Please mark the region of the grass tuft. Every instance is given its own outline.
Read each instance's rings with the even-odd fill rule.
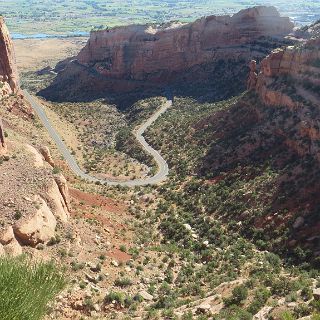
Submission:
[[[52,301],[55,296],[65,287],[66,283],[64,276],[52,262],[42,262],[35,264],[24,257],[15,258],[7,257],[2,257],[0,260],[0,320],[37,320],[42,318],[46,312],[48,303]]]

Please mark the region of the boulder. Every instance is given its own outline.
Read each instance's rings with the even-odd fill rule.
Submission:
[[[5,246],[4,247],[5,253],[10,256],[14,256],[12,257],[18,256],[22,254],[22,248],[18,241],[15,239],[13,239],[10,243]]]
[[[268,317],[269,313],[272,309],[272,307],[266,306],[262,308],[258,313],[254,315],[253,320],[268,320]]]
[[[55,217],[48,206],[46,202],[42,198],[38,197],[37,201],[39,205],[34,214],[28,217],[23,218],[16,223],[13,228],[16,237],[22,244],[26,245],[35,246],[39,243],[45,243],[51,239],[55,234],[55,230],[57,222]]]
[[[6,253],[2,244],[0,244],[0,257],[4,256]]]
[[[38,168],[43,167],[44,165],[44,164],[41,154],[32,146],[28,144],[26,144],[25,147],[28,152],[33,156],[34,162],[34,166]]]
[[[0,254],[1,256],[1,252],[7,254],[11,256],[17,256],[22,254],[22,249],[19,243],[15,237],[12,226],[7,227],[0,230],[0,243],[1,247]]]
[[[211,305],[207,303],[205,303],[201,304],[201,305],[197,307],[196,313],[199,314],[205,314],[209,313],[211,309]]]
[[[8,244],[15,238],[12,226],[8,226],[0,231],[0,242],[2,245],[6,245]]]

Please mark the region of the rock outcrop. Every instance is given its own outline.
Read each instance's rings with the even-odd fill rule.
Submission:
[[[55,176],[55,181],[57,184],[61,195],[64,201],[64,204],[68,211],[72,210],[71,209],[70,200],[69,190],[66,179],[65,178],[62,174]]]
[[[63,175],[59,175],[54,177],[51,182],[48,186],[47,190],[44,196],[46,200],[53,212],[55,217],[59,219],[61,222],[65,223],[69,220],[70,216],[70,208],[71,210],[69,191],[66,180]]]
[[[12,226],[7,226],[9,227],[3,228],[0,231],[0,256],[5,254],[13,256],[17,256],[22,254],[22,249],[14,234],[14,232]]]
[[[41,147],[40,151],[43,156],[45,161],[51,165],[53,167],[55,167],[55,163],[51,155],[50,149],[46,146],[42,146],[44,147]]]
[[[33,159],[33,163],[34,167],[40,168],[44,167],[44,163],[43,159],[41,155],[38,151],[37,149],[32,146],[28,144],[25,145],[25,150],[31,154]]]
[[[17,69],[13,44],[8,30],[5,24],[4,20],[0,15],[0,100],[1,102],[0,107],[5,108],[10,112],[14,113],[24,118],[29,119],[33,117],[34,113],[29,103],[25,100],[19,85],[19,77]]]
[[[19,90],[19,78],[16,66],[15,60],[15,56],[12,42],[10,37],[9,32],[5,24],[3,17],[0,16],[0,81],[7,82],[9,85],[13,93],[17,93]]]
[[[66,63],[54,82],[50,87],[39,93],[52,100],[70,100],[91,95],[102,95],[102,93],[125,92],[161,86],[171,83],[177,76],[195,66],[208,63],[220,59],[237,58],[242,55],[246,56],[251,54],[249,49],[255,40],[262,38],[286,35],[293,30],[293,25],[288,18],[281,17],[275,8],[262,6],[243,10],[232,16],[208,16],[189,24],[173,23],[160,26],[150,25],[134,25],[99,31],[93,31],[87,44],[76,58]]]
[[[249,65],[250,71],[248,80],[247,84],[247,88],[250,92],[250,90],[255,90],[257,82],[258,76],[257,77],[256,61],[252,59]]]
[[[19,255],[23,252],[22,246],[35,246],[40,243],[46,243],[55,235],[57,223],[62,226],[70,219],[70,203],[69,192],[66,180],[62,175],[55,176],[46,162],[54,167],[54,162],[47,147],[42,148],[42,154],[33,146],[22,141],[31,141],[31,134],[19,139],[19,130],[15,130],[15,123],[11,119],[18,120],[22,118],[29,119],[33,114],[31,106],[26,102],[20,90],[18,75],[16,68],[12,43],[7,29],[2,18],[0,18],[0,107],[5,115],[8,111],[14,113],[6,124],[10,133],[14,130],[15,134],[10,135],[10,141],[6,141],[3,123],[0,117],[0,155],[8,152],[8,157],[3,157],[5,161],[1,161],[0,184],[0,213],[1,217],[0,236],[0,255]]]
[[[20,221],[15,224],[13,228],[16,237],[22,244],[26,245],[35,246],[39,243],[44,243],[50,240],[55,234],[55,230],[57,222],[55,217],[45,201],[41,197],[37,197],[37,204],[38,208],[32,216],[24,218]]]
[[[306,43],[275,50],[261,62],[260,68],[255,87],[256,91],[262,100],[266,105],[281,106],[285,106],[292,108],[302,106],[307,102],[319,107],[320,91],[320,41],[319,37],[309,39]],[[249,82],[252,82],[251,90],[254,86],[252,80],[252,71],[249,77]]]

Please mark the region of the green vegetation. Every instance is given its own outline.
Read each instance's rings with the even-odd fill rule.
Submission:
[[[136,128],[152,115],[161,105],[162,101],[158,98],[148,98],[150,99],[141,100],[136,103],[127,111],[126,116],[128,126],[120,129],[116,136],[116,143],[115,147],[118,151],[123,152],[127,154],[131,157],[148,166],[153,168],[153,171],[151,173],[156,169],[153,157],[145,152],[145,151],[133,135],[132,131]]]
[[[98,30],[120,25],[126,25],[136,23],[149,23],[153,22],[160,23],[175,20],[190,21],[200,17],[212,14],[228,14],[233,13],[252,5],[265,5],[265,1],[261,0],[256,0],[253,2],[244,1],[240,3],[236,0],[221,0],[217,1],[207,0],[200,0],[196,2],[189,0],[181,0],[177,1],[169,0],[162,1],[156,0],[149,1],[145,0],[141,1],[124,1],[112,0],[107,2],[103,0],[93,0],[87,1],[83,0],[75,1],[64,0],[56,1],[49,1],[17,0],[15,1],[2,1],[0,4],[0,11],[7,19],[8,24],[11,31],[25,34],[34,33],[42,33],[65,34],[69,32],[88,31],[93,29]],[[285,0],[269,0],[268,5],[273,5],[279,8],[282,14],[286,16],[291,16],[293,11],[299,22],[306,23],[314,22],[320,9],[320,4],[316,1],[307,1],[299,0],[293,3],[289,3]],[[304,11],[296,11],[303,6]]]
[[[255,221],[261,221],[272,212],[276,193],[279,199],[277,215],[285,218],[288,211],[286,199],[299,198],[298,188],[308,183],[303,175],[295,176],[295,168],[308,168],[308,181],[312,175],[320,176],[310,157],[300,158],[292,156],[279,165],[282,153],[275,147],[276,153],[271,152],[275,145],[285,147],[270,132],[270,125],[288,126],[294,116],[287,108],[265,108],[250,93],[224,101],[215,103],[204,103],[185,97],[176,97],[174,106],[165,113],[146,134],[148,142],[160,151],[169,164],[171,171],[170,179],[163,186],[159,186],[155,210],[147,210],[143,213],[137,208],[132,210],[140,222],[136,225],[138,237],[137,244],[142,244],[150,250],[165,255],[158,267],[166,273],[165,282],[154,285],[150,288],[157,298],[150,309],[149,314],[165,314],[172,312],[181,305],[188,306],[209,294],[219,293],[219,286],[223,287],[223,300],[217,299],[217,304],[223,302],[223,309],[212,319],[249,319],[266,305],[272,305],[275,312],[283,312],[282,308],[274,307],[281,298],[287,303],[294,302],[297,306],[287,311],[295,319],[319,311],[317,303],[307,304],[308,300],[312,299],[312,282],[320,273],[308,263],[311,256],[310,250],[297,247],[292,253],[285,244],[291,236],[290,220],[278,225],[271,220],[259,228]],[[254,149],[241,160],[234,155],[244,146],[254,145],[263,138],[268,148]],[[257,124],[253,104],[265,118]],[[289,176],[289,182],[280,187],[277,182],[281,176],[283,180]],[[186,311],[185,318],[192,319]],[[316,119],[317,111],[312,109]],[[280,256],[269,251],[278,252]],[[294,179],[299,182],[293,184]]]
[[[25,258],[0,258],[0,319],[5,320],[21,319],[30,320],[37,320],[42,318],[46,312],[48,305],[53,299],[64,287],[66,283],[63,274],[51,263],[40,263],[34,264]]]

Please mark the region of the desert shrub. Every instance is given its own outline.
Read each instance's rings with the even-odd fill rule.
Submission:
[[[301,292],[301,296],[304,301],[307,301],[311,299],[313,295],[312,293],[313,293],[311,288],[309,287],[304,287]]]
[[[264,306],[271,294],[269,290],[265,288],[259,288],[255,293],[254,299],[253,300],[250,305],[249,304],[248,310],[251,314],[255,314]]]
[[[286,311],[282,313],[281,316],[281,320],[295,320],[295,317],[288,311]]]
[[[238,305],[248,297],[248,290],[244,285],[240,285],[236,287],[235,287],[232,292],[232,296],[224,301],[226,306],[234,305]]]
[[[114,301],[119,305],[128,308],[134,303],[133,298],[128,295],[125,294],[125,293],[114,291],[112,291],[108,294],[107,294],[104,300],[105,305],[106,304],[110,304]]]
[[[302,304],[298,304],[294,309],[294,313],[297,318],[300,318],[310,315],[311,307],[306,304],[300,303]]]
[[[252,320],[253,315],[242,308],[234,305],[222,311],[221,315],[223,319],[230,320]]]
[[[126,287],[132,285],[132,280],[128,278],[119,278],[115,280],[115,283],[114,281],[115,286],[122,287]]]
[[[65,287],[66,283],[64,276],[53,263],[42,262],[35,264],[25,258],[14,258],[6,257],[0,259],[0,319],[5,320],[21,319],[28,320],[34,320],[41,319],[45,314],[48,303],[52,301],[57,294]]]

